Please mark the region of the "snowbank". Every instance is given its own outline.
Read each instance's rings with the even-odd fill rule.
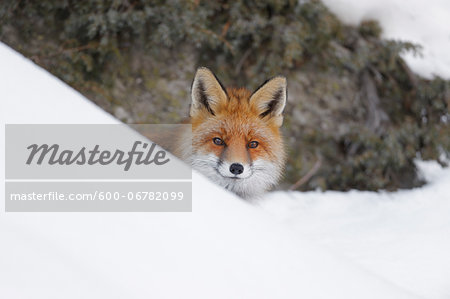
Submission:
[[[434,74],[450,80],[450,1],[446,0],[410,0],[406,1],[402,0],[324,0],[324,3],[342,20],[350,24],[357,24],[364,19],[375,19],[379,21],[383,29],[383,36],[390,39],[397,39],[414,42],[423,46],[423,57],[414,57],[411,53],[403,56],[412,69],[423,76],[431,78]]]
[[[450,168],[442,168],[435,162],[419,162],[419,168],[430,183],[421,188],[390,193],[386,192],[363,192],[359,191],[343,192],[277,192],[268,195],[265,201],[260,203],[262,207],[298,231],[299,235],[319,244],[352,260],[410,292],[425,298],[450,298]]]
[[[193,174],[193,213],[4,213],[4,184],[0,188],[2,211],[0,218],[0,286],[3,298],[198,298],[413,298],[410,294],[388,280],[369,271],[349,260],[302,237],[267,213],[248,204],[210,183],[198,174]],[[118,122],[64,84],[2,44],[0,44],[1,123],[113,123]],[[4,144],[0,144],[0,156],[4,156]],[[0,139],[4,143],[4,133],[2,129]]]

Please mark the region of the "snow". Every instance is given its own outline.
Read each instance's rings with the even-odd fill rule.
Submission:
[[[383,29],[383,37],[391,39],[410,41],[420,44],[423,48],[423,57],[418,56],[416,57],[411,53],[404,55],[404,57],[410,67],[416,72],[429,79],[436,75],[450,80],[450,1],[446,0],[430,0],[426,1],[420,0],[342,0],[324,0],[323,2],[343,21],[350,24],[357,25],[361,20],[368,19],[374,19],[379,21]]]
[[[429,183],[421,188],[396,192],[273,192],[255,207],[218,188],[197,173],[193,175],[193,213],[3,213],[4,199],[2,195],[0,221],[0,289],[4,298],[170,298],[174,297],[265,298],[450,298],[450,170],[434,163],[418,161],[419,168]],[[0,118],[3,123],[120,123],[81,95],[0,43]],[[385,0],[381,1],[325,0],[326,4],[346,23],[357,24],[363,19],[371,18],[379,20],[384,30],[384,37],[413,41],[424,46],[423,57],[404,56],[413,70],[428,78],[436,74],[450,80],[450,2],[444,0],[418,1]],[[0,131],[0,156],[4,156],[4,130]],[[4,185],[0,184],[0,194],[4,194]]]
[[[383,277],[379,276],[350,260],[300,236],[292,229],[264,211],[255,207],[214,185],[198,174],[193,173],[193,213],[0,213],[0,287],[3,298],[211,298],[413,298],[414,296]],[[1,123],[116,123],[117,121],[61,82],[4,45],[0,43]],[[4,156],[4,144],[0,144],[0,156]],[[4,185],[0,184],[0,194],[4,194]],[[0,140],[4,143],[4,133],[2,129]],[[2,212],[5,199],[2,195]],[[0,176],[4,181],[4,171]]]
[[[4,196],[1,200],[0,227],[0,290],[4,298],[211,298],[450,298],[450,170],[431,162],[417,162],[428,183],[421,188],[396,192],[274,192],[258,203],[252,205],[219,188],[197,173],[193,174],[193,213],[4,213]],[[0,43],[0,115],[2,123],[120,123],[116,119],[101,110],[77,92],[4,45]],[[379,18],[388,37],[407,38],[406,32],[428,40],[423,62],[407,59],[412,67],[423,74],[449,74],[448,56],[442,58],[432,40],[440,40],[445,50],[447,42],[442,36],[450,27],[441,25],[449,20],[444,9],[422,28],[422,18],[417,15],[418,0],[408,2],[408,7],[400,6],[400,1],[364,2],[337,0],[327,2],[335,10],[339,9],[349,22],[357,22],[367,16]],[[0,131],[0,156],[4,157],[4,130]],[[422,10],[432,14],[433,1],[427,1]],[[414,18],[416,26],[409,26],[407,15]],[[4,194],[4,185],[0,183],[0,194]],[[424,34],[427,29],[436,34]],[[443,1],[441,7],[449,7]]]
[[[363,192],[354,190],[350,192],[275,192],[269,195],[259,204],[266,210],[298,231],[299,235],[308,239],[344,256],[404,289],[425,298],[450,298],[450,169],[441,167],[435,162],[419,162],[418,165],[426,180],[431,182],[421,188],[390,193],[386,192]]]

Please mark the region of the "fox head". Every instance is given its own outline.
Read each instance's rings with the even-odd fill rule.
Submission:
[[[284,167],[285,157],[283,141],[279,131],[283,118],[282,113],[286,103],[287,93],[287,85],[286,78],[279,76],[268,80],[252,93],[244,88],[225,88],[209,69],[202,67],[197,70],[192,86],[190,115],[192,127],[192,155],[191,160],[192,166],[223,187],[245,198],[256,197],[277,183]]]

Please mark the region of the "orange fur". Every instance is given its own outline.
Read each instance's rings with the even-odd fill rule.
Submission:
[[[217,156],[235,162],[246,162],[260,158],[280,164],[284,163],[284,149],[283,142],[278,126],[273,118],[261,119],[259,116],[259,112],[254,105],[250,105],[249,100],[251,92],[244,88],[228,88],[227,93],[229,97],[228,101],[223,102],[215,112],[215,117],[211,117],[211,114],[205,111],[191,118],[193,143],[193,152],[197,151],[206,153],[209,152],[213,153]],[[225,141],[227,147],[218,146],[210,141],[215,137],[219,137]],[[259,141],[259,146],[254,149],[249,149],[246,145],[252,141]]]
[[[286,79],[282,77],[276,77],[268,81],[253,93],[244,88],[231,88],[225,89],[211,71],[205,68],[201,68],[197,70],[192,89],[192,103],[190,113],[190,122],[192,126],[192,154],[184,159],[190,161],[195,168],[220,185],[246,198],[253,197],[263,192],[274,185],[280,177],[285,161],[284,143],[279,130],[283,119],[282,113],[286,100]],[[216,138],[220,140],[219,144],[215,143]]]

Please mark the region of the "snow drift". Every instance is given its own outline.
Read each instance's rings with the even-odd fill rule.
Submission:
[[[333,251],[341,254],[405,289],[424,298],[450,298],[450,205],[450,169],[441,167],[435,162],[418,162],[419,168],[429,183],[421,188],[396,192],[364,192],[354,190],[350,192],[278,192],[268,195],[265,201],[260,202],[261,206],[298,231],[300,235]]]
[[[205,298],[391,298],[413,298],[410,294],[387,279],[376,274],[352,261],[301,236],[273,217],[213,185],[195,172],[193,178],[193,213],[3,213],[0,217],[0,234],[2,242],[0,248],[0,286],[3,298],[164,298],[182,297]],[[1,118],[3,123],[113,123],[118,122],[63,83],[4,45],[0,43]],[[3,183],[0,194],[4,194]],[[0,148],[4,152],[4,143]],[[4,198],[1,203],[4,208]]]

